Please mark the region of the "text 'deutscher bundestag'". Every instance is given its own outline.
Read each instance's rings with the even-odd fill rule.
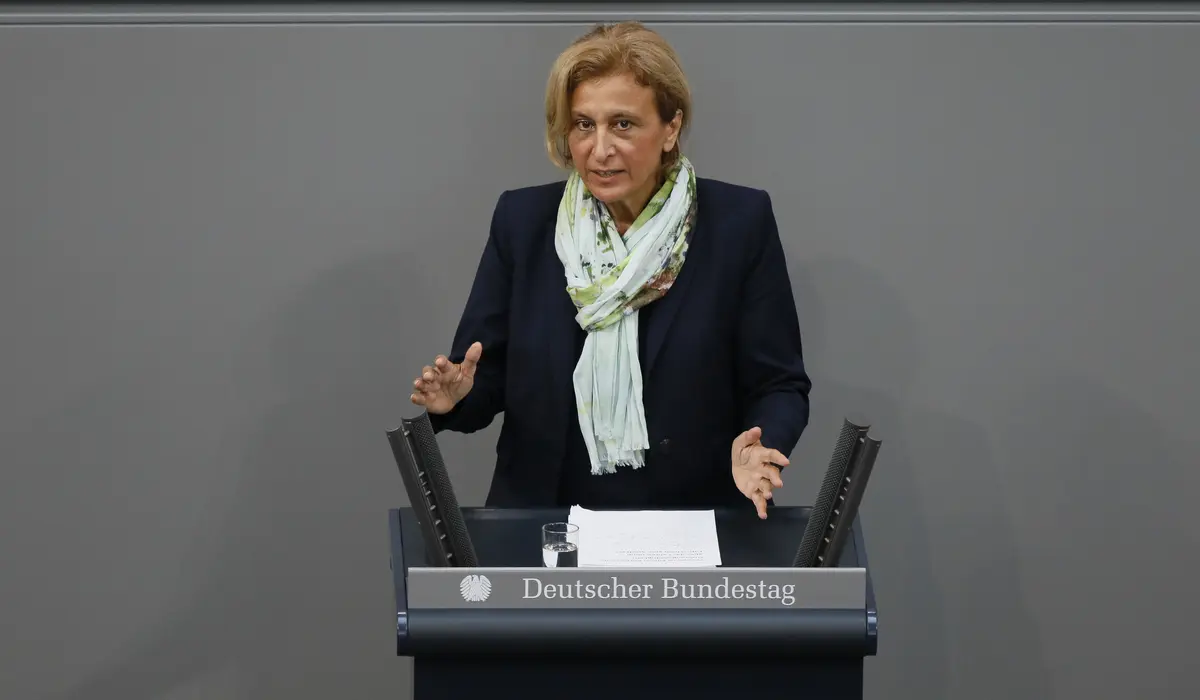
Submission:
[[[644,569],[540,568],[409,568],[407,579],[408,609],[532,608],[559,609],[645,608],[840,609],[863,609],[866,602],[866,570],[861,568],[768,568]]]

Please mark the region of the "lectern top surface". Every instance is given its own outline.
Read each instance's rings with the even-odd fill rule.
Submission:
[[[800,543],[808,517],[809,507],[776,506],[769,509],[767,520],[760,520],[751,506],[744,509],[715,509],[715,518],[723,565],[729,567],[790,567]],[[463,515],[482,567],[535,567],[543,565],[540,546],[541,528],[545,523],[566,520],[568,508],[524,509],[463,508]],[[416,518],[409,508],[401,508],[400,513],[401,537],[404,544],[406,565],[424,566],[423,547]],[[858,550],[858,523],[854,523],[855,536],[847,539],[840,563],[842,567],[867,567],[865,557],[860,557]]]

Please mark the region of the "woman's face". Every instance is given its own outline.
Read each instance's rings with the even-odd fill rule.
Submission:
[[[593,195],[608,206],[614,217],[631,222],[658,189],[658,178],[662,155],[674,148],[682,118],[678,115],[670,122],[663,122],[655,107],[655,96],[651,88],[637,84],[631,76],[623,73],[580,83],[572,97],[572,126],[568,141],[574,166]]]

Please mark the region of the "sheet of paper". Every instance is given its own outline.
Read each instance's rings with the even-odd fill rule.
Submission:
[[[676,511],[596,511],[574,506],[570,509],[569,522],[579,525],[579,567],[625,567],[629,568],[716,567],[722,564],[713,510]]]

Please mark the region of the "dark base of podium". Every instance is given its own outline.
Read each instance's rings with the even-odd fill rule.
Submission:
[[[426,657],[413,660],[413,700],[463,700],[501,695],[530,700],[662,700],[675,697],[702,700],[709,698],[724,700],[740,697],[789,698],[808,700],[861,700],[863,696],[863,658],[683,659],[657,658],[643,660],[578,656],[558,659]]]

